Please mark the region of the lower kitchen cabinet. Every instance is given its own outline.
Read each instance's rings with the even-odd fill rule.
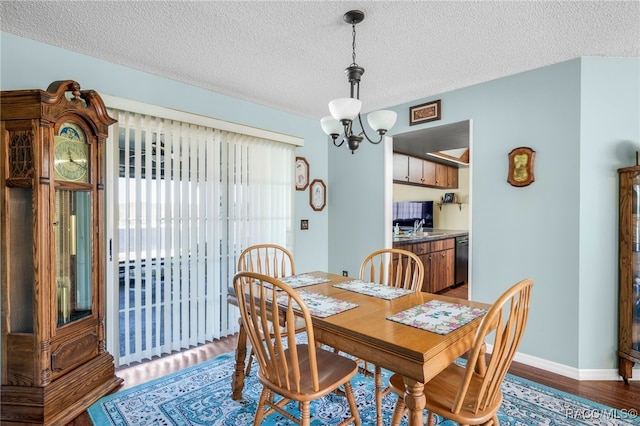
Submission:
[[[433,243],[443,243],[442,246],[446,246],[446,248],[429,253],[429,266],[424,269],[428,270],[429,280],[429,288],[428,292],[435,293],[450,287],[455,284],[455,239],[439,240]]]
[[[446,239],[410,244],[406,244],[395,246],[413,252],[419,256],[424,266],[424,276],[421,290],[424,292],[436,293],[454,285],[455,283],[455,238],[448,238]]]

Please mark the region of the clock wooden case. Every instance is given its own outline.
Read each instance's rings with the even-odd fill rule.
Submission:
[[[618,169],[619,175],[619,299],[619,346],[618,350],[619,366],[619,373],[626,383],[632,376],[632,370],[634,363],[640,363],[640,167],[638,163],[638,155],[636,152],[636,166]]]
[[[119,387],[123,381],[115,375],[113,357],[106,351],[104,323],[105,310],[104,173],[105,143],[109,126],[116,122],[108,115],[101,97],[94,90],[81,90],[79,83],[70,80],[53,82],[46,90],[1,91],[0,110],[1,123],[0,200],[2,328],[2,364],[0,420],[2,424],[66,424],[99,398]]]

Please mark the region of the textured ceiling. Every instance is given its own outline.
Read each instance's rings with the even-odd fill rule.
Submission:
[[[473,1],[343,1],[125,1],[1,1],[0,27],[3,31],[243,99],[316,119],[328,114],[326,103],[332,98],[348,96],[348,85],[343,71],[351,62],[351,27],[343,21],[343,14],[350,9],[361,9],[367,17],[357,28],[356,62],[366,69],[361,85],[361,98],[365,112],[398,104],[582,56],[640,57],[640,2],[586,1]]]

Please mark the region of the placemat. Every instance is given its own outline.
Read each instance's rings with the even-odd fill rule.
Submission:
[[[478,317],[485,314],[488,310],[443,301],[433,300],[387,317],[387,319],[424,330],[443,335],[448,333],[456,329]]]
[[[359,280],[353,280],[333,285],[335,287],[387,300],[391,300],[412,293],[414,291],[381,284],[366,282]]]
[[[311,315],[322,318],[328,317],[360,306],[354,303],[340,300],[324,295],[303,290],[298,290],[298,294],[300,295],[307,307]],[[278,304],[284,305],[287,303],[283,301],[289,296],[286,294],[281,294],[277,296]],[[294,301],[294,309],[299,308]]]
[[[280,278],[278,279],[293,288],[298,288],[318,284],[328,282],[332,280],[324,277],[318,277],[307,273],[303,273]],[[271,284],[265,281],[264,284],[265,288],[272,288]],[[279,287],[277,290],[278,291],[282,290]]]
[[[324,277],[319,277],[306,273],[298,274],[281,278],[281,280],[288,285],[293,288],[298,288],[318,284],[328,282],[331,280]]]

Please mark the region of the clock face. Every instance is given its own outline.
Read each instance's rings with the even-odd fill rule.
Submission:
[[[77,182],[88,182],[88,170],[89,166],[88,155],[88,146],[86,142],[86,136],[82,128],[75,124],[70,122],[65,122],[60,127],[58,134],[54,139],[54,167],[56,174],[56,179]]]

